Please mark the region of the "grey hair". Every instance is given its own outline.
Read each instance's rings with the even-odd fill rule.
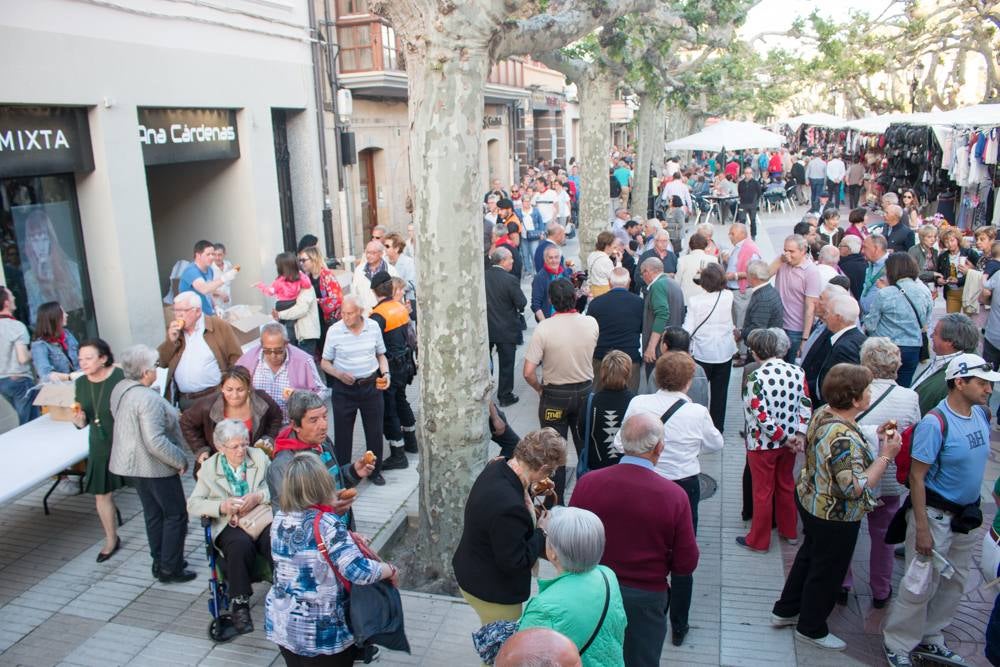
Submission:
[[[730,229],[734,231],[740,231],[744,236],[747,235],[747,228],[745,223],[736,222],[731,225]]]
[[[980,336],[978,328],[969,317],[961,313],[950,313],[938,319],[938,335],[942,340],[950,343],[958,351],[969,353],[975,353],[979,346]]]
[[[897,204],[891,204],[886,207],[885,212],[886,217],[892,215],[895,219],[899,219],[903,216],[903,211],[901,207]]]
[[[749,277],[753,277],[759,280],[766,281],[770,279],[770,269],[768,264],[761,260],[754,260],[748,264],[746,272]]]
[[[650,257],[644,260],[640,266],[640,273],[647,271],[652,271],[658,274],[663,273],[664,266],[662,261],[657,257]]]
[[[820,263],[831,265],[835,265],[839,262],[840,256],[839,250],[836,246],[830,245],[825,245],[820,250],[818,259]]]
[[[319,396],[309,391],[301,390],[297,390],[292,393],[287,402],[287,408],[290,421],[297,426],[301,426],[305,414],[311,410],[322,407],[325,408],[326,404],[325,400]]]
[[[617,267],[612,270],[609,279],[609,284],[613,287],[629,287],[631,280],[628,270],[621,267]]]
[[[387,228],[383,225],[377,225],[371,229],[372,233],[379,231],[385,233],[387,232]]]
[[[213,443],[217,449],[220,448],[232,440],[237,438],[249,441],[249,432],[244,422],[237,419],[230,418],[224,419],[217,423],[213,431]]]
[[[879,379],[895,379],[901,363],[901,353],[899,348],[889,337],[869,337],[863,343],[860,350],[860,363],[871,371],[874,378]]]
[[[546,234],[550,236],[555,234],[560,231],[565,231],[565,228],[560,223],[556,222],[550,222],[546,228]]]
[[[882,197],[882,199],[890,204],[894,205],[898,205],[899,199],[898,195],[894,192],[886,192]]]
[[[492,265],[497,265],[504,261],[512,256],[511,252],[506,248],[502,247],[498,247],[491,252],[489,258]]]
[[[143,344],[138,344],[126,348],[119,356],[119,360],[126,379],[140,381],[145,372],[155,369],[157,366],[159,355],[157,351]]]
[[[667,238],[665,239],[670,240],[670,236],[669,232],[665,229],[660,228],[656,231],[654,239]]]
[[[626,212],[628,212],[628,209],[623,207],[617,207],[614,212],[614,216],[617,217],[619,213]]]
[[[828,283],[821,292],[821,296],[827,295],[827,298],[832,298],[838,296],[845,296],[849,294],[849,291],[842,286],[831,283]]]
[[[712,223],[706,223],[708,222],[697,225],[696,229],[698,233],[700,233],[710,239],[712,238],[714,231],[714,227]]]
[[[269,335],[280,335],[284,341],[288,342],[288,336],[286,327],[282,324],[278,322],[268,322],[260,327],[260,336]]]
[[[561,256],[562,254],[562,250],[558,245],[552,244],[553,245],[546,246],[543,251],[543,258],[551,252],[554,251]]]
[[[852,254],[860,253],[862,241],[858,236],[852,234],[850,235],[846,235],[841,239],[840,243],[848,246],[848,248]]]
[[[181,292],[174,297],[174,304],[180,303],[189,307],[201,309],[202,307],[202,303],[201,298],[198,293],[189,290],[187,291]]]
[[[921,238],[924,238],[931,235],[931,234],[936,235],[938,234],[938,228],[931,224],[926,224],[921,226],[918,232],[918,236]]]
[[[502,223],[496,223],[493,228],[493,232],[497,237],[501,237],[507,235],[507,228],[506,224]]]
[[[820,216],[815,212],[810,211],[802,216],[801,222],[806,222],[812,220],[818,222]]]
[[[852,296],[838,295],[830,299],[827,305],[827,313],[836,315],[845,321],[852,324],[857,321],[860,313],[860,308],[857,301]]]
[[[869,240],[875,245],[883,252],[887,250],[888,246],[887,240],[884,235],[878,234],[872,234],[865,239]]]
[[[807,243],[805,239],[802,235],[796,234],[791,234],[785,238],[784,243],[791,242],[796,243],[799,249],[803,251],[807,249]]]
[[[604,526],[601,520],[595,513],[582,509],[573,507],[555,506],[552,511],[547,528],[548,543],[553,548],[564,570],[573,573],[580,573],[588,571],[598,565],[603,554],[606,540]]]
[[[490,194],[487,198],[488,203],[489,202],[495,202],[499,201],[500,197],[498,195],[494,194]]]
[[[625,454],[635,456],[645,456],[652,452],[663,439],[663,424],[655,417],[647,413],[636,413],[628,418],[621,427],[621,440]]]
[[[757,329],[751,332],[748,337],[746,343],[753,353],[762,361],[773,358],[783,358],[787,353],[790,347],[790,341],[785,331],[779,327],[770,327],[772,328]]]

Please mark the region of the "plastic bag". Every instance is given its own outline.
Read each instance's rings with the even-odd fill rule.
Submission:
[[[921,556],[916,556],[911,560],[910,564],[905,573],[901,583],[904,588],[912,594],[916,596],[921,596],[926,593],[931,583],[932,567],[932,561]]]

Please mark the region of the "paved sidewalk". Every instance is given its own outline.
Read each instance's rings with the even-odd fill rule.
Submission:
[[[207,569],[201,529],[196,520],[191,523],[187,544],[189,565],[203,576],[189,584],[166,586],[152,581],[140,506],[133,491],[122,491],[115,496],[125,520],[122,551],[104,564],[95,564],[101,533],[91,497],[60,490],[52,495],[52,516],[42,515],[41,499],[47,484],[0,509],[0,665],[91,665],[99,667],[118,665],[283,665],[275,647],[263,638],[262,602],[265,586],[257,585],[252,608],[257,632],[217,646],[207,638]],[[665,646],[661,665],[882,665],[879,655],[881,613],[871,609],[864,558],[855,563],[855,594],[846,608],[838,607],[831,618],[832,629],[850,642],[847,652],[828,654],[795,641],[791,629],[775,630],[769,624],[770,609],[780,591],[795,548],[774,546],[768,554],[753,554],[738,547],[733,540],[748,529],[740,519],[741,481],[745,452],[737,434],[742,422],[738,394],[738,369],[731,384],[725,449],[701,458],[703,472],[718,480],[719,492],[701,503],[698,539],[702,556],[695,578],[690,634],[682,647]],[[402,597],[413,655],[384,651],[380,665],[477,665],[469,634],[479,625],[473,611],[460,599],[405,592]],[[356,507],[360,529],[382,542],[415,506],[416,456],[410,469],[385,473],[389,484],[380,488],[364,484]],[[977,572],[953,625],[945,631],[952,645],[972,664],[987,665],[982,656],[982,636],[994,597],[979,590]],[[505,410],[513,428],[521,434],[537,427],[537,397],[515,371],[515,390],[521,402]],[[793,215],[762,214],[760,244],[765,255],[774,256],[800,212]],[[984,499],[1000,469],[995,455],[985,476]],[[725,229],[717,226],[716,243],[726,246]],[[866,532],[863,527],[858,553],[865,554]],[[358,454],[364,448],[359,426],[356,439]],[[571,241],[566,255],[576,255],[576,243]],[[408,390],[416,407],[417,387]],[[524,347],[520,346],[516,369],[520,368]],[[983,508],[992,516],[992,503],[986,501]],[[542,576],[552,571],[543,563]],[[903,563],[897,561],[897,581]]]

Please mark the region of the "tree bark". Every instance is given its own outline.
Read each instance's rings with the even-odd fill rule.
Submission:
[[[650,95],[646,93],[638,94],[639,104],[637,127],[637,150],[636,163],[634,167],[634,185],[631,210],[632,215],[645,219],[647,212],[647,203],[651,186],[651,164],[655,164],[652,159],[652,149],[656,141],[655,136],[656,116],[660,107],[656,100]],[[658,166],[652,168],[659,173]]]
[[[651,163],[658,174],[662,177],[665,164],[665,151],[666,113],[667,105],[666,100],[660,99],[656,105],[656,111],[654,122],[653,140],[650,149]]]
[[[582,195],[580,205],[578,237],[579,235],[581,265],[585,268],[587,255],[594,249],[598,234],[608,228],[611,216],[608,168],[611,148],[610,109],[617,78],[605,69],[594,66],[577,81],[580,112],[580,138]]]
[[[465,502],[469,488],[484,466],[488,439],[488,404],[491,388],[488,360],[483,252],[484,248],[478,157],[482,148],[483,92],[490,65],[485,46],[468,48],[445,39],[435,39],[422,50],[407,52],[409,99],[411,174],[420,196],[415,198],[414,216],[421,315],[418,320],[421,371],[420,486],[421,559],[426,579],[452,581],[450,560],[462,534]]]

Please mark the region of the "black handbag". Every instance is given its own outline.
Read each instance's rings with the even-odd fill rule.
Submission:
[[[320,533],[319,526],[323,511],[318,511],[313,522],[313,531],[318,550],[330,566],[348,595],[347,621],[358,647],[370,643],[377,644],[392,650],[411,652],[409,643],[405,633],[403,611],[399,591],[389,582],[384,580],[368,585],[352,584],[344,578],[332,560]],[[369,547],[350,533],[351,538],[365,557],[376,561],[382,561]]]

